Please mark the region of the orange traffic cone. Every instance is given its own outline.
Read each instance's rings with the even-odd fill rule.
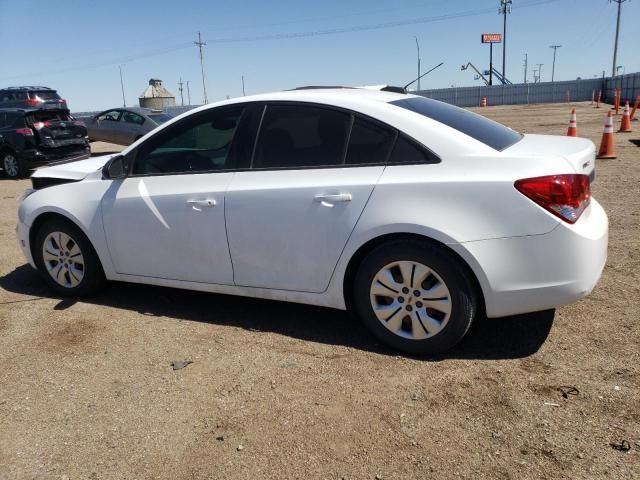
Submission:
[[[616,158],[614,144],[613,121],[612,113],[613,112],[609,111],[605,122],[603,134],[597,158],[604,159],[612,159]]]
[[[483,96],[481,100],[480,106],[482,107],[486,107],[487,105],[487,100],[486,96]]]
[[[627,100],[623,115],[619,132],[623,132],[627,133],[632,131],[631,128],[631,124],[629,110],[629,103]]]
[[[567,136],[577,137],[577,120],[576,109],[572,108],[569,125],[567,132]]]
[[[636,120],[637,122],[637,119],[634,119],[634,115],[637,109],[640,104],[640,95],[637,97],[632,110],[630,114],[630,120],[632,121]]]

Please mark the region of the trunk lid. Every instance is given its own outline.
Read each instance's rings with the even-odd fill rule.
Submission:
[[[569,163],[576,173],[588,175],[592,181],[595,177],[595,146],[590,140],[577,137],[556,136],[532,134],[525,134],[520,141],[503,151],[505,154],[530,158],[541,157],[562,157]]]
[[[26,119],[28,124],[34,129],[43,146],[50,147],[59,147],[86,143],[87,131],[86,127],[83,122],[75,120],[65,111],[37,111],[28,115]]]

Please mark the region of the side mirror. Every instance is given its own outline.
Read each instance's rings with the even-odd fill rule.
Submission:
[[[128,172],[128,162],[125,156],[121,155],[117,155],[110,159],[105,165],[102,170],[103,179],[121,179],[126,177]]]

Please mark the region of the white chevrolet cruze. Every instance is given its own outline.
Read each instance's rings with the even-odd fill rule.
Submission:
[[[477,313],[498,317],[547,309],[573,302],[588,294],[597,283],[607,258],[608,222],[603,208],[589,195],[595,170],[594,145],[586,139],[522,134],[473,113],[436,101],[385,89],[308,87],[291,91],[240,98],[202,106],[163,125],[120,153],[40,169],[32,176],[33,189],[26,191],[19,209],[18,239],[25,256],[57,294],[81,296],[93,293],[108,280],[122,281],[289,301],[355,311],[378,339],[403,352],[429,354],[450,348],[463,338]]]

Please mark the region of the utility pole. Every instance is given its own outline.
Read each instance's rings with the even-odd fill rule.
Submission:
[[[616,77],[616,67],[617,57],[618,43],[620,23],[621,8],[621,4],[627,0],[608,0],[618,3],[617,10],[617,19],[615,39],[613,59],[612,70],[612,77]]]
[[[121,90],[123,102],[123,108],[126,108],[126,103],[123,84],[122,70],[120,65],[119,67],[120,80],[121,86]]]
[[[245,90],[245,86],[244,77],[242,74],[242,86],[243,96],[246,96]]]
[[[416,44],[417,50],[417,60],[418,74],[417,87],[417,91],[421,90],[420,80],[421,74],[421,64],[420,53],[420,49],[417,37],[415,36],[414,36]]]
[[[506,64],[506,24],[507,14],[511,12],[511,8],[512,0],[500,0],[499,14],[503,14],[503,48],[502,71],[502,77],[506,78],[505,74]]]
[[[200,30],[198,33],[198,40],[193,43],[198,46],[201,66],[202,81],[203,85],[204,100],[204,104],[208,103],[206,88],[205,78],[203,62],[203,47],[207,43],[202,41]]]
[[[183,83],[181,78],[180,76],[180,81],[178,82],[181,99],[181,105],[184,106],[183,89]]]
[[[189,82],[187,79],[186,83],[188,99],[188,105],[191,105],[190,94]]]
[[[538,82],[541,82],[541,67],[545,64],[538,63],[540,64],[536,64],[538,67]]]
[[[524,82],[526,85],[527,81],[527,77],[528,59],[528,54],[526,53],[523,55],[525,56],[524,61]]]
[[[552,72],[552,82],[554,82],[555,65],[556,59],[556,53],[557,49],[562,47],[562,45],[552,45],[549,47],[554,49],[553,59]]]

